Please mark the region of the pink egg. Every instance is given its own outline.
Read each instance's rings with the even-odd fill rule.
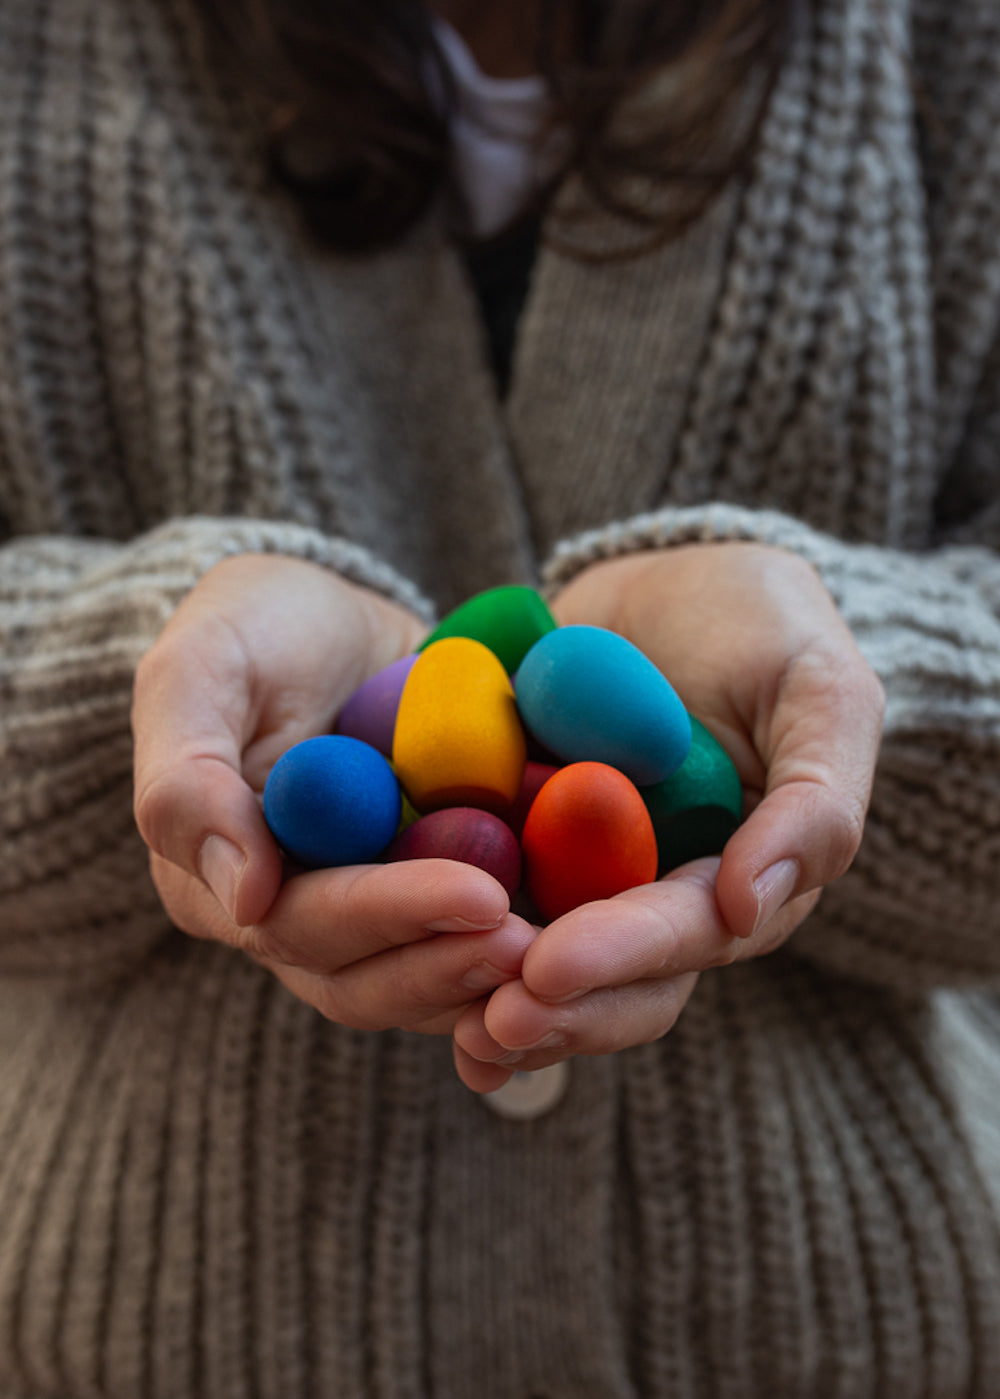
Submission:
[[[521,854],[517,839],[507,824],[499,818],[481,809],[468,807],[449,807],[424,815],[398,834],[385,852],[384,859],[395,861],[428,858],[441,858],[455,860],[481,868],[495,878],[512,898],[518,890],[521,873]]]

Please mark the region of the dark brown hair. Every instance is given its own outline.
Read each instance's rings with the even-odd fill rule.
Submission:
[[[569,132],[569,163],[599,206],[619,213],[637,234],[628,251],[652,246],[672,237],[699,215],[731,175],[748,164],[767,97],[785,51],[797,0],[540,0],[534,46],[539,70],[547,77],[554,97],[553,121]],[[432,97],[427,73],[435,73],[438,91],[448,94],[447,77],[437,55],[428,14],[419,0],[212,0],[206,5],[249,85],[270,104],[267,151],[276,178],[294,194],[314,235],[341,252],[388,246],[414,224],[443,186],[448,160],[447,102]],[[584,226],[567,218],[559,239],[586,257]],[[572,34],[572,57],[562,59],[560,38]]]

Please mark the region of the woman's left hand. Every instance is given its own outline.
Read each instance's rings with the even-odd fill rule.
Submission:
[[[746,797],[746,818],[719,857],[695,861],[658,881],[573,910],[544,928],[524,956],[521,976],[466,1010],[454,1029],[455,1062],[462,1080],[476,1092],[497,1089],[516,1068],[534,1069],[577,1054],[603,1054],[659,1038],[673,1026],[702,971],[768,953],[784,942],[815,905],[823,886],[847,870],[860,842],[879,746],[884,699],[880,683],[861,654],[813,567],[790,552],[749,542],[689,545],[595,564],[571,582],[554,604],[559,622],[605,626],[629,638],[660,667],[687,706],[721,741],[740,771]]]

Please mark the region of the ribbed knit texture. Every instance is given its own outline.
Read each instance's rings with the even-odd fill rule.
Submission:
[[[209,57],[194,0],[7,0],[0,10],[0,981],[0,1394],[5,1399],[912,1399],[995,1399],[1000,1391],[1000,645],[1000,425],[1000,12],[990,0],[815,0],[769,106],[756,167],[684,239],[643,258],[590,267],[543,246],[533,274],[504,405],[498,401],[475,299],[459,258],[432,217],[393,252],[351,261],[312,247],[258,163],[253,107]],[[131,816],[129,708],[133,668],[183,595],[216,560],[249,549],[312,559],[431,615],[499,580],[565,580],[590,561],[628,550],[723,538],[764,539],[814,562],[887,688],[889,710],[869,829],[859,857],[781,954],[704,975],[677,1026],[662,1042],[572,1066],[567,1098],[534,1123],[503,1121],[456,1080],[445,1041],[348,1031],[322,1021],[242,956],[173,932],[159,907]],[[604,213],[587,236],[614,247],[627,231]]]

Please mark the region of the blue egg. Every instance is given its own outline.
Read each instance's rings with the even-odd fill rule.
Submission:
[[[614,632],[589,625],[564,626],[543,636],[525,656],[516,674],[516,697],[522,718],[536,740],[566,762],[597,761],[616,767],[641,787],[662,781],[682,766],[690,748],[692,735],[689,716],[676,692],[656,666],[632,643]]]
[[[387,760],[369,744],[349,736],[323,735],[296,744],[278,759],[267,778],[263,798],[264,817],[280,846],[299,863],[316,868],[368,862],[378,857],[395,835],[400,820],[401,800],[399,784]]]

